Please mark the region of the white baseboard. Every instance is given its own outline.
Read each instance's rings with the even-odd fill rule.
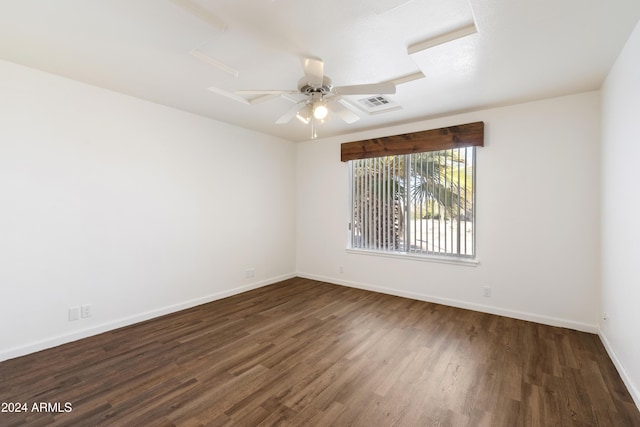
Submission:
[[[624,368],[620,360],[615,352],[613,348],[604,331],[600,330],[599,336],[609,356],[626,386],[630,394],[639,410],[640,410],[640,391],[636,385],[633,382]]]
[[[298,272],[296,276],[330,283],[402,297],[450,306],[523,320],[547,325],[561,327],[590,333],[599,334],[599,326],[569,320],[513,310],[452,299],[438,297],[430,295],[399,290],[397,289],[375,286],[357,282],[347,281],[330,277],[325,277],[306,273]]]
[[[24,345],[0,351],[0,362],[57,346],[133,324],[200,305],[265,286],[295,277],[297,276],[292,273],[285,275],[275,277],[202,297],[190,300],[116,320],[107,322],[96,326],[49,338]]]

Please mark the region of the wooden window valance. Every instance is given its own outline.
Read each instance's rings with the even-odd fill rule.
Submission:
[[[341,161],[345,162],[351,160],[407,154],[424,152],[484,145],[484,121],[430,130],[350,142],[341,144]]]

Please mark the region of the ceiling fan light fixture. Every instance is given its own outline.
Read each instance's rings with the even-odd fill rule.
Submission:
[[[321,120],[322,120],[327,117],[328,113],[328,109],[326,103],[323,101],[316,101],[313,106],[313,115],[316,119]]]
[[[308,124],[310,120],[310,118],[304,117],[299,112],[296,116],[297,119],[304,124]]]
[[[312,108],[310,104],[308,104],[300,110],[296,115],[296,118],[305,124],[308,124],[309,122],[312,118],[313,113]]]

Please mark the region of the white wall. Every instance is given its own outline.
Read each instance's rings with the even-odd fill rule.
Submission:
[[[291,276],[295,270],[295,144],[6,62],[0,64],[0,360],[5,359],[234,293]],[[69,323],[67,308],[90,303],[93,308],[93,317]],[[256,276],[247,280],[244,270],[254,267]]]
[[[321,139],[300,144],[298,148],[298,202],[297,271],[301,276],[484,311],[592,332],[597,332],[599,297],[599,182],[600,99],[598,91],[454,116],[336,138]],[[485,121],[485,146],[477,150],[477,253],[480,264],[474,267],[346,253],[348,213],[348,166],[340,161],[340,143],[369,137],[404,133],[466,123],[476,121]],[[482,286],[491,286],[492,298],[482,297]]]
[[[638,406],[640,407],[640,334],[638,330],[640,323],[640,191],[638,187],[638,168],[640,160],[640,134],[639,130],[640,104],[640,22],[632,34],[609,74],[602,89],[602,288],[602,311],[607,314],[607,319],[601,322],[601,336]]]

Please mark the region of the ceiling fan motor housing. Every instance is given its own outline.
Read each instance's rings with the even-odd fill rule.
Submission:
[[[298,85],[298,90],[302,93],[308,95],[315,94],[315,93],[323,95],[329,94],[333,88],[331,79],[327,76],[323,76],[322,85],[319,86],[310,84],[305,76],[299,80]]]

